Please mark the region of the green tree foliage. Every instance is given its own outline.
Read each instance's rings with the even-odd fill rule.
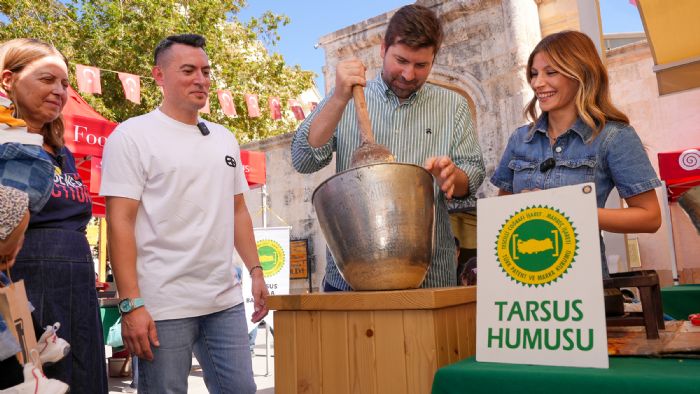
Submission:
[[[153,49],[160,40],[171,34],[194,33],[203,35],[207,40],[207,50],[213,70],[210,97],[211,114],[204,117],[227,126],[243,142],[265,138],[292,131],[298,123],[293,117],[283,116],[283,120],[272,120],[267,105],[267,97],[279,96],[285,111],[288,98],[295,98],[313,85],[314,73],[286,65],[280,54],[267,52],[264,44],[273,47],[279,40],[278,28],[289,23],[289,18],[268,11],[260,17],[241,22],[236,15],[247,4],[244,0],[0,0],[0,41],[20,37],[38,38],[53,44],[66,55],[70,63],[96,66],[102,69],[141,75],[141,104],[137,105],[125,99],[117,73],[102,72],[102,95],[84,95],[85,99],[102,115],[116,122],[151,111],[161,101],[161,94],[151,75]],[[238,118],[229,118],[221,112],[216,93],[216,89],[229,89],[233,94]],[[243,93],[258,93],[262,115],[258,118],[248,118]],[[71,75],[72,86],[77,86],[75,76]]]

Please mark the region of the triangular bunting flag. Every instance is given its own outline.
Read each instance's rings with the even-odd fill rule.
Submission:
[[[220,105],[223,112],[226,115],[233,118],[237,118],[237,114],[236,111],[231,92],[227,90],[218,90],[217,93]]]
[[[268,104],[270,112],[270,115],[272,119],[277,120],[281,119],[281,107],[280,98],[278,97],[269,97],[268,100]]]
[[[261,116],[260,110],[258,104],[258,98],[257,94],[245,94],[244,96],[248,112],[249,117],[254,118]]]
[[[305,116],[302,108],[301,105],[298,100],[293,99],[289,99],[288,101],[288,105],[294,114],[296,120],[304,120]]]
[[[137,104],[140,104],[140,77],[136,75],[118,72],[118,76],[122,84],[126,99]]]
[[[78,87],[80,92],[92,94],[101,94],[100,69],[95,67],[87,66],[76,64],[76,75],[78,83]]]

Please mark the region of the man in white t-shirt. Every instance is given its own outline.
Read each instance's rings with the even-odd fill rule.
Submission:
[[[233,254],[234,246],[250,273],[255,307],[253,322],[260,321],[267,313],[265,302],[268,293],[258,259],[251,219],[242,193],[248,190],[238,144],[233,134],[220,125],[198,119],[198,110],[205,105],[210,87],[210,65],[204,49],[205,38],[192,34],[166,37],[155,49],[153,76],[163,91],[163,102],[157,110],[121,123],[106,142],[103,156],[101,194],[107,197],[107,213],[111,260],[120,297],[119,309],[122,314],[122,335],[126,347],[139,358],[138,392],[186,393],[193,352],[202,367],[208,391],[218,393],[254,393],[256,389],[248,346],[244,307],[240,283],[234,277]]]

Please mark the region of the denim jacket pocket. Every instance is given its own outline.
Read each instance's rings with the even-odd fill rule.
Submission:
[[[513,192],[518,193],[525,189],[532,189],[533,180],[538,163],[533,161],[518,159],[514,159],[509,162],[508,166],[513,172]]]
[[[595,181],[595,171],[597,162],[595,158],[584,158],[580,159],[561,160],[556,163],[560,169],[561,176],[560,181],[560,186],[577,184]]]

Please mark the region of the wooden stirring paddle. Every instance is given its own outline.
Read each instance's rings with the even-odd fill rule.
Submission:
[[[383,145],[375,143],[364,94],[364,89],[360,84],[353,86],[353,96],[358,124],[361,134],[361,144],[354,152],[351,158],[351,168],[357,167],[370,164],[386,162],[395,162],[396,160],[391,151]]]

